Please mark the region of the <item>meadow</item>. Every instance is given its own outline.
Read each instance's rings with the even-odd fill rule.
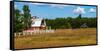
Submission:
[[[14,46],[15,44],[15,49],[31,48],[38,48],[53,47],[66,46],[70,46],[83,45],[87,45],[96,44],[96,28],[81,28],[77,29],[56,29],[54,33],[48,33],[40,34],[32,35],[22,36],[24,35],[20,36],[17,36],[15,37],[15,41],[13,42],[15,42]]]

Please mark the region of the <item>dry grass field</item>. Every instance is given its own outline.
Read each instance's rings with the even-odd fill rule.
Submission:
[[[55,30],[55,33],[41,34],[33,35],[29,35],[25,36],[15,37],[15,49],[31,48],[38,48],[51,47],[66,46],[83,45],[96,44],[96,28],[83,28],[81,29],[59,29]]]

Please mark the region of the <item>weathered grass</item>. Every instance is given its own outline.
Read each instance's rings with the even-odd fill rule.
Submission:
[[[30,48],[38,48],[49,47],[64,46],[80,45],[97,44],[96,43],[96,28],[85,28],[83,29],[59,29],[55,30],[55,33],[42,34],[34,35],[29,35],[25,36],[15,37],[15,49]]]

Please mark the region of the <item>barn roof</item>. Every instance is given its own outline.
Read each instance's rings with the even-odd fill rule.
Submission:
[[[32,21],[32,25],[30,26],[35,27],[40,27],[43,19],[35,19]]]

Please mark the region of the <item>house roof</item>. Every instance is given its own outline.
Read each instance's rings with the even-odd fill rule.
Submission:
[[[79,27],[83,27],[84,28],[88,27],[86,23],[83,24]]]
[[[31,26],[34,27],[40,27],[43,19],[33,19]]]

